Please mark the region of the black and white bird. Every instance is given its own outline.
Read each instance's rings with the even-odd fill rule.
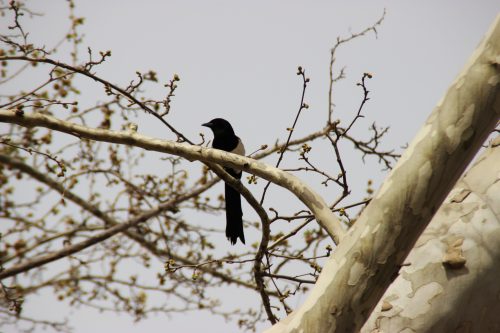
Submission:
[[[225,184],[226,225],[226,236],[233,246],[239,238],[244,245],[245,239],[243,229],[241,198],[240,193],[227,184]],[[235,135],[234,131],[230,123],[224,119],[220,118],[217,118],[201,125],[211,129],[214,135],[212,146],[214,148],[241,155],[245,154],[244,146],[239,137]],[[242,171],[229,168],[225,168],[226,172],[237,179],[241,179]]]

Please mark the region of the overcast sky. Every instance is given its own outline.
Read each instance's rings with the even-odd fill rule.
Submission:
[[[171,122],[193,139],[201,131],[208,133],[199,125],[217,116],[229,119],[250,151],[284,137],[298,107],[301,83],[296,74],[297,65],[303,66],[311,80],[305,100],[310,106],[297,131],[297,136],[321,125],[327,113],[329,51],[337,37],[361,30],[377,21],[386,8],[386,19],[378,31],[378,39],[372,33],[339,50],[337,66],[347,66],[347,78],[338,87],[336,93],[336,117],[347,119],[354,114],[361,97],[359,88],[354,85],[367,70],[375,75],[368,83],[372,98],[365,110],[366,117],[354,130],[361,135],[372,122],[392,127],[384,146],[399,148],[411,139],[462,67],[500,10],[499,0],[463,1],[298,1],[294,0],[270,1],[77,1],[76,15],[85,17],[85,44],[96,50],[112,50],[113,57],[98,73],[117,83],[125,85],[133,78],[136,70],[156,70],[163,82],[176,73],[182,78],[172,106]],[[134,325],[132,319],[72,309],[70,317],[77,333],[112,331],[122,332],[237,332],[237,327],[207,313],[193,313],[169,318],[156,316]],[[63,18],[67,11],[64,1],[38,1],[32,6],[47,15],[29,24],[34,40],[47,45],[58,39],[66,24]],[[53,312],[58,305],[47,307],[48,298],[40,297],[25,305],[30,314]],[[169,134],[150,119],[139,123],[139,131],[148,135],[169,138]],[[379,183],[383,176],[379,167],[352,166],[352,173],[373,173],[372,177]],[[5,29],[5,18],[1,17],[0,28]],[[365,182],[353,185],[362,189]],[[235,300],[234,307],[244,300]],[[57,309],[58,316],[65,309]],[[255,292],[253,302],[259,299]]]

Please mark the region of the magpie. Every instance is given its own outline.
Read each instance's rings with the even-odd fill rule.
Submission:
[[[226,236],[232,245],[236,244],[238,237],[244,245],[245,243],[245,239],[243,229],[241,198],[241,194],[229,185],[225,183],[226,226]],[[230,123],[224,119],[220,118],[216,118],[208,122],[201,125],[211,129],[214,135],[212,146],[214,148],[241,155],[245,154],[244,146],[239,137],[235,135],[234,131]],[[241,179],[242,171],[229,168],[224,168],[230,175],[237,179]]]

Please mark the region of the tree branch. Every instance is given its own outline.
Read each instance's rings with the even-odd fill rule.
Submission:
[[[373,199],[325,265],[315,286],[302,306],[266,332],[270,333],[287,332],[358,332],[384,292],[396,276],[407,255],[459,177],[498,122],[500,115],[500,85],[498,79],[500,75],[500,14],[462,72],[449,88],[443,100],[439,103]]]
[[[119,223],[103,212],[97,207],[67,189],[58,182],[28,165],[18,160],[5,155],[0,155],[0,162],[25,173],[42,183],[48,186],[65,197],[68,200],[73,202],[96,217],[103,221],[105,225],[116,225]],[[123,231],[127,237],[135,241],[146,250],[157,257],[168,257],[176,261],[188,265],[197,265],[194,261],[176,254],[163,251],[153,246],[138,234],[129,229]],[[224,274],[216,270],[206,267],[200,267],[199,270],[203,272],[211,275],[229,283],[234,283],[254,290],[257,286],[229,275]],[[202,192],[211,187],[218,182],[218,179],[213,179],[202,187],[195,193]],[[71,234],[82,229],[78,228],[67,232],[64,234]],[[270,295],[276,297],[277,293],[266,291]],[[36,267],[26,266],[26,271]],[[187,200],[190,196],[185,196],[183,200]],[[72,253],[67,252],[67,255],[71,255]],[[53,260],[59,259],[63,257],[58,257]],[[176,205],[181,201],[179,200]]]
[[[124,223],[119,223],[113,219],[101,213],[99,217],[113,226],[102,232],[85,240],[75,244],[67,246],[58,251],[30,259],[25,262],[15,265],[0,272],[0,280],[5,278],[10,277],[59,259],[73,254],[92,246],[132,227],[146,221],[156,215],[163,211],[174,208],[179,202],[185,200],[189,197],[193,197],[206,190],[204,186],[185,194],[177,197],[157,206],[150,210],[146,211],[134,218]]]
[[[389,287],[361,331],[365,333],[377,331],[449,332],[460,330],[466,323],[468,332],[493,332],[500,326],[500,304],[497,297],[500,292],[500,285],[496,282],[500,273],[500,248],[498,244],[500,233],[500,136],[497,136],[455,186],[404,262],[410,264],[402,268],[402,272]],[[404,310],[418,308],[418,312]]]
[[[72,66],[61,62],[46,58],[40,58],[42,59],[26,56],[7,56],[3,57],[0,57],[0,60],[6,61],[13,60],[25,61],[32,63],[43,63],[53,65],[57,67],[63,68],[72,72],[80,74],[100,83],[105,86],[106,89],[113,89],[137,105],[142,109],[152,115],[159,120],[165,125],[174,133],[176,134],[179,140],[191,143],[191,141],[178,131],[161,116],[150,108],[147,105],[136,98],[128,91],[117,86],[93,74],[89,71],[92,66],[89,69],[87,66],[79,67]],[[104,61],[105,56],[109,56],[107,52],[100,63]],[[92,64],[90,61],[87,65]]]
[[[207,163],[218,163],[228,167],[238,168],[275,183],[291,191],[311,210],[320,224],[327,232],[337,245],[345,233],[340,222],[330,210],[328,206],[320,196],[298,178],[283,171],[253,159],[215,149],[147,137],[131,131],[113,131],[102,129],[95,129],[65,121],[47,115],[36,113],[29,114],[23,112],[8,110],[0,110],[0,122],[12,123],[26,127],[45,127],[57,131],[73,135],[82,138],[93,140],[139,147],[148,150],[156,151],[180,156],[190,160],[198,160]]]

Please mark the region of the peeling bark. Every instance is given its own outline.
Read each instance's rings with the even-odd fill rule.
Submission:
[[[500,332],[500,303],[498,299],[500,292],[500,264],[500,166],[500,135],[453,189],[405,261],[409,265],[402,268],[398,277],[386,292],[367,322],[361,331],[365,333],[374,332]]]
[[[500,113],[500,26],[500,15],[457,79],[452,83],[445,96],[432,113],[371,202],[328,260],[317,282],[305,303],[297,310],[268,330],[267,333],[290,332],[322,333],[327,332],[355,332],[360,330],[385,291],[397,275],[403,261],[459,177],[497,123]],[[436,284],[431,284],[426,287],[435,290],[441,288]]]

